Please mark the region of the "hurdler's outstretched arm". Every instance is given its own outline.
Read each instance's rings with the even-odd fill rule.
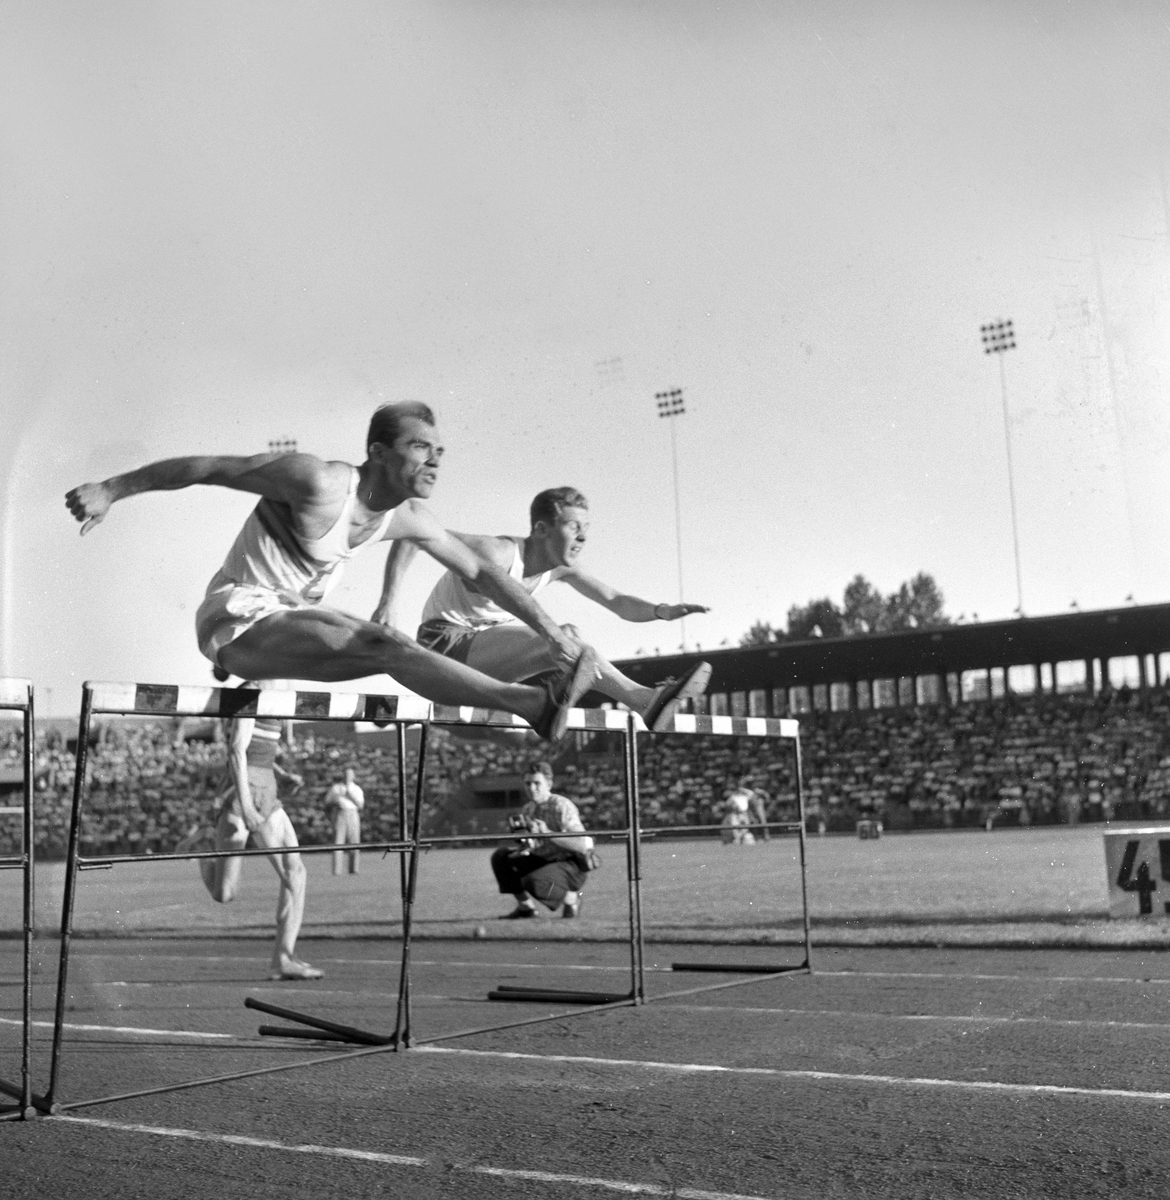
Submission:
[[[399,538],[392,543],[385,563],[381,596],[371,616],[373,622],[392,628],[398,628],[397,605],[402,581],[419,548],[415,542]]]
[[[344,472],[343,487],[348,478],[348,468],[339,463],[329,463],[307,454],[265,454],[253,456],[195,456],[161,460],[100,482],[83,484],[67,493],[66,505],[82,526],[81,533],[85,534],[105,517],[113,503],[145,492],[176,490],[199,484],[220,486],[253,493],[305,507],[318,503],[328,503],[330,491],[337,486],[338,467]]]
[[[559,573],[559,579],[568,584],[581,594],[609,610],[624,620],[632,622],[648,622],[654,620],[676,620],[695,613],[705,613],[711,610],[706,606],[694,604],[679,604],[653,603],[632,595],[621,593],[611,586],[571,566]]]

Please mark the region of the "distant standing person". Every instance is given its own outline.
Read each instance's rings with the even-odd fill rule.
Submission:
[[[355,783],[355,770],[351,767],[346,767],[344,781],[333,784],[325,796],[326,807],[333,810],[335,845],[356,844],[361,842],[360,815],[365,802],[363,789]],[[332,856],[334,876],[342,874],[347,859],[349,874],[357,874],[359,870],[360,851],[356,849],[345,851],[335,851]]]
[[[296,944],[303,918],[307,874],[301,856],[295,852],[299,844],[296,832],[277,794],[277,779],[299,789],[304,780],[279,766],[276,761],[283,723],[277,718],[237,718],[226,722],[229,776],[233,786],[220,808],[214,833],[215,850],[243,850],[251,836],[260,847],[283,851],[268,856],[280,880],[276,917],[276,933],[269,978],[285,980],[312,980],[321,978],[324,973],[296,956]],[[205,887],[216,901],[227,904],[237,897],[244,859],[240,857],[198,860]],[[181,843],[179,849],[193,848]]]
[[[737,788],[727,796],[724,806],[726,811],[721,823],[721,839],[724,844],[751,845],[756,841],[750,827],[749,809],[752,795],[746,788]]]

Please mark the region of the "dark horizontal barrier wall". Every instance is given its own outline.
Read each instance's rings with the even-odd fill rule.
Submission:
[[[1170,651],[1170,603],[1105,610],[854,637],[773,643],[765,646],[623,660],[615,664],[626,674],[645,685],[680,673],[699,658],[711,662],[714,670],[709,690],[716,693],[822,684],[853,680],[921,676],[1007,666],[1112,658]]]

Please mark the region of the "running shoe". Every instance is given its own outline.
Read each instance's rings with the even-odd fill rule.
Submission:
[[[292,960],[281,968],[274,968],[268,978],[273,981],[286,980],[317,980],[323,978],[324,972],[301,960]]]
[[[659,686],[646,710],[642,715],[647,728],[654,732],[662,732],[669,729],[676,712],[682,703],[705,694],[712,671],[711,663],[703,661],[696,664],[677,679],[669,679]]]
[[[545,685],[547,694],[545,709],[533,727],[540,737],[552,743],[558,742],[566,731],[569,712],[581,697],[587,693],[600,675],[600,663],[595,652],[587,646],[573,666],[552,682]]]

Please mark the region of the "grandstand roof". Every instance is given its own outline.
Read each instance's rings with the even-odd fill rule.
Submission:
[[[1170,651],[1170,603],[935,628],[856,637],[777,642],[761,646],[622,660],[615,665],[634,680],[648,685],[678,673],[688,664],[704,658],[714,666],[709,690],[715,693],[855,680],[903,677],[1016,665],[1119,657]]]

